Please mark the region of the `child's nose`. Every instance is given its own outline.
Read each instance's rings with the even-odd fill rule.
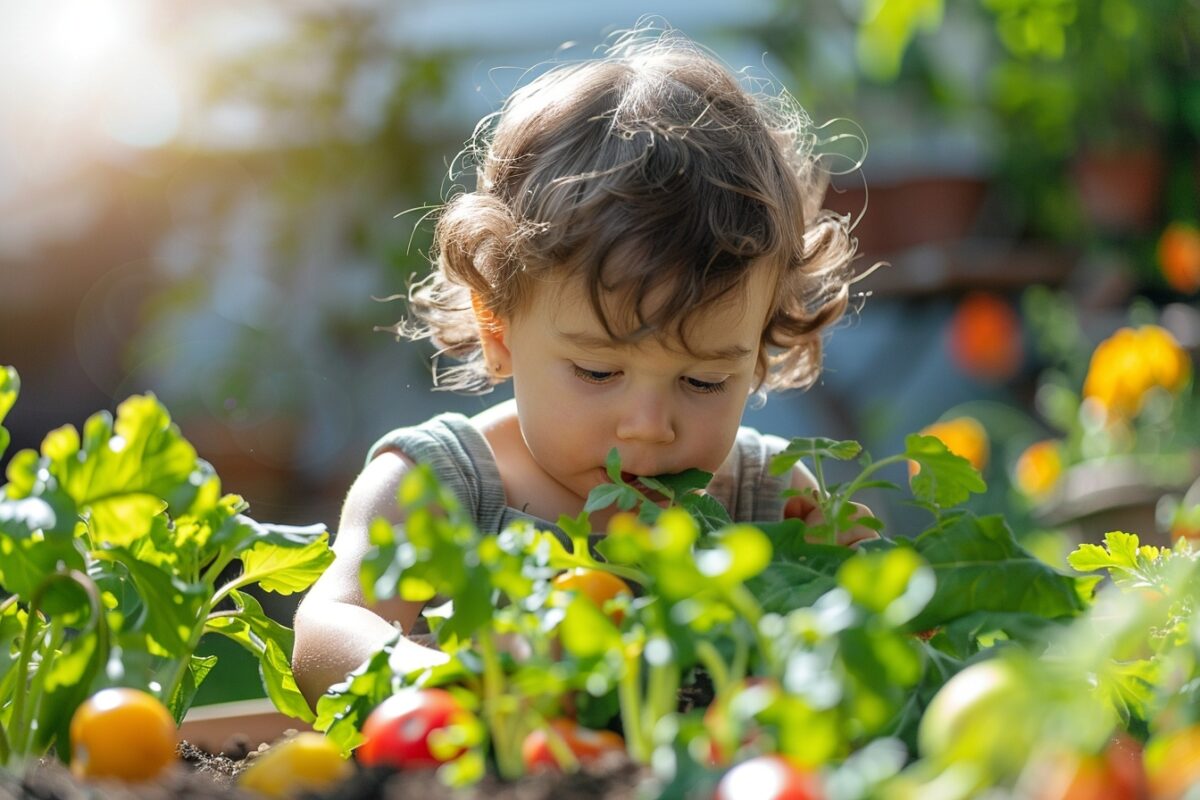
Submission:
[[[675,440],[675,432],[669,405],[660,398],[644,395],[634,398],[621,409],[616,432],[617,438],[622,441],[632,441],[656,444],[669,444]]]

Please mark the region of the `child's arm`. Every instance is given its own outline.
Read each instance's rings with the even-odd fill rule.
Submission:
[[[333,547],[337,559],[313,585],[297,609],[294,622],[295,638],[292,662],[297,685],[312,707],[332,684],[340,682],[396,634],[395,622],[402,631],[411,631],[424,604],[393,599],[368,607],[360,586],[359,569],[369,545],[369,522],[381,516],[398,525],[403,522],[403,513],[396,501],[397,486],[411,464],[397,451],[384,451],[370,462],[359,475],[347,495]],[[447,661],[446,654],[402,638],[397,645],[397,658],[403,660],[405,669],[415,669]]]
[[[793,469],[790,488],[802,493],[788,498],[784,508],[784,518],[801,518],[806,524],[815,525],[824,522],[824,514],[814,500],[819,489],[816,479],[804,464],[797,462]],[[837,545],[853,545],[865,540],[880,537],[876,531],[861,525],[855,525],[837,534]],[[862,504],[851,502],[854,509],[853,519],[874,516],[868,507]]]

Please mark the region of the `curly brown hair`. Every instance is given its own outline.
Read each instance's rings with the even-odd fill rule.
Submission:
[[[434,234],[433,273],[409,289],[412,318],[389,329],[408,338],[430,338],[443,353],[463,363],[435,373],[435,386],[462,391],[487,391],[494,383],[483,362],[471,295],[501,319],[521,312],[536,281],[582,278],[596,316],[614,341],[632,341],[646,335],[678,337],[686,349],[685,323],[739,286],[750,270],[764,264],[775,271],[775,298],[760,341],[758,389],[808,387],[818,378],[822,357],[821,331],[841,317],[847,306],[855,246],[848,218],[821,209],[827,178],[814,151],[816,136],[810,119],[785,91],[771,95],[747,88],[715,58],[674,30],[652,31],[642,28],[620,35],[601,57],[558,66],[513,92],[499,112],[482,120],[463,155],[475,166],[476,189],[458,193],[440,209]],[[630,320],[617,323],[605,311],[602,297],[619,298]]]

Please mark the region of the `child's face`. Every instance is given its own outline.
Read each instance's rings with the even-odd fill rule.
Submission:
[[[679,472],[693,467],[715,473],[731,450],[756,373],[760,340],[770,306],[773,277],[768,269],[754,269],[743,284],[712,309],[695,314],[686,327],[690,352],[675,340],[662,343],[650,336],[634,345],[612,344],[578,282],[540,286],[527,306],[484,346],[510,362],[521,430],[533,459],[549,476],[583,500],[594,486],[607,482],[605,459],[611,448],[617,447],[625,473],[648,476]]]

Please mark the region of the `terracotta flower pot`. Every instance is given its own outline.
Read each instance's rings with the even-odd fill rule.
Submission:
[[[1093,226],[1103,231],[1118,233],[1144,231],[1153,225],[1160,207],[1164,178],[1164,161],[1159,153],[1149,150],[1117,150],[1113,151],[1085,151],[1076,158],[1072,166],[1072,175],[1078,199],[1086,216]]]

